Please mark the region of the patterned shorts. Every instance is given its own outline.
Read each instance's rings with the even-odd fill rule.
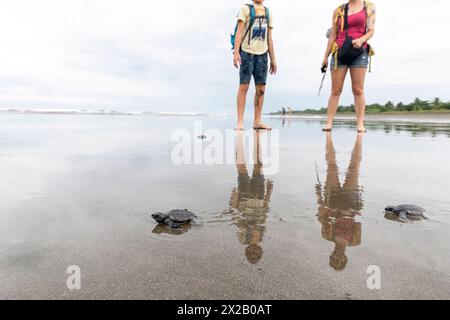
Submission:
[[[241,52],[240,80],[240,84],[246,84],[250,83],[252,75],[254,79],[256,85],[265,85],[267,80],[268,68],[268,53],[261,55],[255,55],[242,51]]]

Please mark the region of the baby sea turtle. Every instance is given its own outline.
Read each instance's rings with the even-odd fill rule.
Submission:
[[[385,208],[386,215],[385,216],[387,219],[392,220],[403,222],[419,220],[426,219],[425,214],[424,216],[425,211],[422,207],[414,205],[400,205],[398,206],[389,206]]]
[[[198,217],[194,214],[186,209],[183,210],[177,209],[171,211],[167,213],[159,213],[159,212],[152,214],[152,218],[157,222],[168,226],[171,228],[180,228],[182,225],[190,223],[193,219]]]

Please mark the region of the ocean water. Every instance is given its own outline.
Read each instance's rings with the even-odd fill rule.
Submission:
[[[74,115],[6,115],[0,117],[0,298],[87,298],[200,299],[204,298],[271,299],[427,298],[450,299],[450,124],[442,121],[399,121],[395,119],[375,119],[367,123],[368,134],[358,136],[352,120],[338,121],[332,134],[321,133],[322,119],[265,119],[276,130],[271,133],[233,133],[231,149],[223,155],[223,164],[175,164],[173,158],[177,141],[172,140],[174,132],[183,132],[193,138],[185,140],[198,145],[196,125],[222,134],[235,123],[231,117],[209,117]],[[199,215],[193,224],[176,231],[156,225],[149,214],[159,211],[164,212],[175,208],[188,209]],[[386,205],[413,204],[426,209],[425,218],[403,221],[384,212]],[[81,290],[67,289],[67,267],[76,265],[81,269]],[[371,270],[379,270],[381,288],[369,288],[367,284]],[[213,143],[207,140],[199,144],[205,150]]]

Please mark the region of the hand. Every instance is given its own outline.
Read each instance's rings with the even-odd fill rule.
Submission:
[[[277,72],[277,63],[275,61],[271,61],[270,64],[270,70],[269,70],[271,75],[275,75]]]
[[[239,69],[241,64],[241,57],[239,53],[238,53],[234,54],[234,56],[233,63],[236,68]]]
[[[323,68],[328,68],[328,58],[324,58],[324,59],[321,66]]]
[[[361,48],[364,44],[364,40],[361,38],[357,39],[356,39],[352,41],[352,43],[355,49],[356,48]]]

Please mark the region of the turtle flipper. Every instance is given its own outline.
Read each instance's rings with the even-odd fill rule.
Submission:
[[[403,222],[408,222],[409,220],[407,216],[407,213],[405,211],[401,211],[399,214],[399,220],[401,220]]]
[[[180,227],[180,223],[175,222],[169,219],[166,219],[165,224],[169,226],[170,228],[174,228],[175,229]]]

